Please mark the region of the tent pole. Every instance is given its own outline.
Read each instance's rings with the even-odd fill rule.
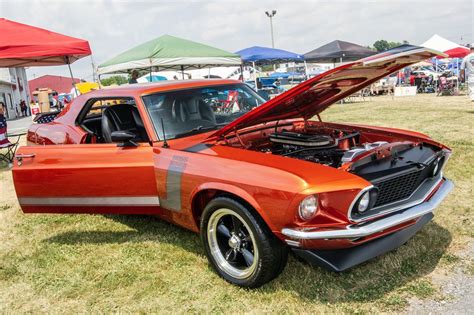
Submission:
[[[304,60],[305,74],[306,79],[308,79],[308,75],[307,66],[306,60]]]
[[[150,66],[150,73],[149,74],[150,82],[152,82],[152,66]]]
[[[240,65],[240,70],[242,81],[243,82],[244,82],[243,67],[242,62]]]
[[[258,91],[257,80],[257,76],[255,62],[252,62],[253,67],[254,71],[254,78],[255,90]]]
[[[209,66],[208,71],[208,79],[212,78],[211,77],[211,69]]]
[[[15,114],[15,118],[18,118],[18,115],[16,109],[17,107],[13,100],[14,100],[15,96],[14,93],[13,86],[10,81],[10,84],[11,96],[9,100],[10,100],[10,109],[13,109],[13,114]],[[7,108],[7,116],[9,116],[8,111],[8,106],[9,105],[5,104]],[[7,102],[7,99],[5,99],[5,102]],[[40,105],[40,109],[41,111],[41,107]],[[11,77],[11,74],[10,75]]]
[[[182,80],[184,80],[184,68],[182,64],[181,66]]]
[[[454,58],[455,63],[454,67],[456,71],[455,72],[456,76],[455,74],[456,80],[456,90],[460,89],[459,88],[459,73],[458,62],[457,58]]]
[[[74,78],[70,64],[69,57],[70,56],[66,56],[66,60],[70,74],[72,80],[72,84],[74,88],[76,96],[76,97],[79,96],[79,93],[75,85]]]

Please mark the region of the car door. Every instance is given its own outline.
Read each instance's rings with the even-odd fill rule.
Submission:
[[[159,214],[160,210],[153,165],[153,157],[152,148],[149,143],[141,143],[137,146],[121,147],[114,143],[103,144],[54,145],[44,146],[24,146],[17,151],[13,169],[13,177],[16,191],[20,205],[25,213],[98,213],[121,214]]]

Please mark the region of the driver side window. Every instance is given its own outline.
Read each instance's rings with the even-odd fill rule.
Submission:
[[[84,107],[83,112],[79,115],[80,119],[79,124],[88,134],[85,143],[112,143],[111,133],[115,131],[126,131],[135,134],[134,142],[149,142],[149,138],[133,98],[102,98],[89,100]]]

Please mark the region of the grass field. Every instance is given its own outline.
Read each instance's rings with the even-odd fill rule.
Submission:
[[[11,171],[4,166],[0,170],[0,312],[92,312],[105,311],[138,312],[217,312],[222,313],[263,312],[381,312],[402,311],[406,309],[411,298],[445,300],[455,298],[444,293],[433,280],[439,275],[448,276],[460,268],[471,278],[474,272],[472,256],[465,254],[473,239],[474,128],[474,106],[465,96],[441,97],[419,95],[415,97],[401,98],[379,97],[363,103],[335,105],[322,115],[323,120],[354,122],[403,128],[421,131],[450,146],[454,151],[445,173],[457,186],[439,208],[434,220],[404,246],[399,249],[345,273],[339,274],[308,266],[291,257],[282,275],[276,280],[257,290],[246,290],[227,284],[209,268],[197,235],[153,218],[140,216],[46,215],[24,215],[19,209],[12,184]]]

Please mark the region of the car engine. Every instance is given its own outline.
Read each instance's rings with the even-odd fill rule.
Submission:
[[[346,163],[352,162],[355,158],[361,154],[389,143],[384,141],[380,141],[369,143],[359,144],[360,133],[351,133],[335,130],[330,134],[306,134],[294,132],[284,131],[272,133],[269,138],[272,144],[271,149],[267,148],[263,150],[275,154],[304,160],[326,165],[333,167],[339,167]]]

